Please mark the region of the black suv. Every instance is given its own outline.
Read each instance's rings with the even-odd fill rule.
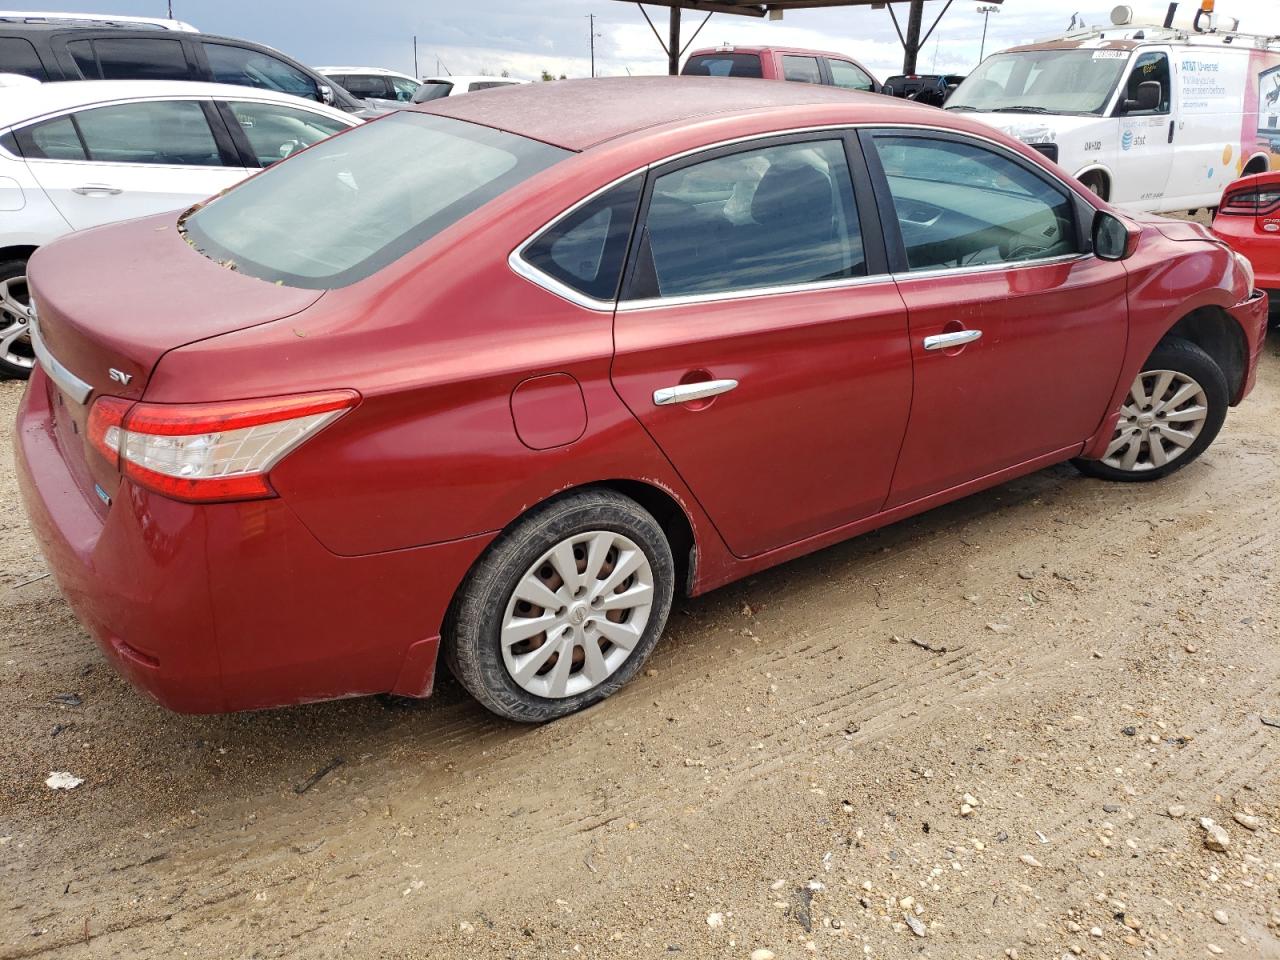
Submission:
[[[368,114],[371,108],[328,79],[271,48],[239,39],[129,24],[27,21],[23,18],[0,16],[0,72],[26,75],[44,82],[104,79],[202,81],[270,89],[329,104],[351,113]]]

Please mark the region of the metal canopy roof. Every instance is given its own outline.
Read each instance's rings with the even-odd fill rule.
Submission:
[[[888,9],[904,49],[904,74],[914,74],[919,51],[955,0],[948,0],[928,31],[922,35],[924,0],[763,0],[644,0],[652,5],[670,8],[668,39],[664,40],[641,3],[636,0],[619,0],[619,2],[636,2],[668,56],[669,74],[679,73],[679,61],[712,14],[718,13],[762,18],[776,13],[780,19],[783,11],[840,7],[870,7],[874,9]],[[681,47],[681,10],[688,10],[707,14],[687,42]],[[893,7],[893,3],[906,3],[910,6],[905,35]],[[1005,0],[988,0],[1001,5]]]

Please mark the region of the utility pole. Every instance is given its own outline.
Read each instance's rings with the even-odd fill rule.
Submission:
[[[670,75],[674,76],[679,74],[679,64],[681,49],[680,43],[681,21],[681,9],[677,6],[671,6],[669,17],[668,67]]]
[[[417,35],[413,35],[413,51],[414,73],[415,79],[420,79],[418,55]]]
[[[987,33],[988,20],[991,13],[996,13],[1000,12],[1000,6],[993,4],[989,5],[977,7],[977,11],[983,15],[984,19],[982,42],[980,49],[979,63],[981,63],[985,54],[985,44]]]
[[[595,59],[595,38],[604,36],[595,31],[594,26],[595,15],[592,13],[587,15],[589,22],[590,37],[591,77],[595,78],[596,74]]]
[[[173,15],[172,0],[168,0],[167,6],[168,14],[168,19],[173,19]]]

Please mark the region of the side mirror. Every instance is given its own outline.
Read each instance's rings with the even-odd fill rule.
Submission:
[[[1092,232],[1094,254],[1100,259],[1110,261],[1120,261],[1131,257],[1136,251],[1140,230],[1136,225],[1129,224],[1107,211],[1099,210],[1095,215]]]
[[[333,105],[335,101],[335,95],[332,87],[326,84],[319,84],[319,101],[327,105]]]
[[[1157,81],[1145,81],[1139,84],[1136,99],[1126,99],[1123,103],[1122,109],[1123,113],[1153,111],[1159,109],[1163,96],[1163,89],[1161,83]]]

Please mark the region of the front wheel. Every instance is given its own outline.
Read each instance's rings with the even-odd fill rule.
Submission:
[[[569,714],[604,699],[631,679],[645,661],[665,626],[674,593],[674,563],[668,541],[656,520],[635,501],[609,490],[588,490],[551,501],[517,521],[494,542],[464,584],[447,623],[444,640],[446,659],[453,674],[482,705],[505,718],[526,722],[541,722]]]
[[[1100,461],[1079,459],[1072,462],[1083,474],[1108,480],[1145,481],[1160,479],[1194,461],[1213,441],[1224,422],[1230,400],[1226,377],[1215,361],[1196,344],[1173,337],[1159,344],[1134,382],[1121,407],[1121,414],[1111,441]]]
[[[28,309],[29,299],[26,277],[26,260],[0,261],[0,375],[22,379],[29,378],[35,359],[30,337]]]

